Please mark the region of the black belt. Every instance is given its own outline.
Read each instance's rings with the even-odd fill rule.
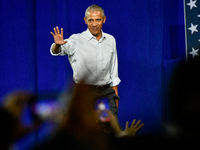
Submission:
[[[105,84],[107,85],[94,85],[94,89],[103,91],[104,90],[108,89],[110,86],[110,84]]]

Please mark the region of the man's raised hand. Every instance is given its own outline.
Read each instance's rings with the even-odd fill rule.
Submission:
[[[55,44],[58,45],[62,45],[68,42],[66,41],[64,41],[63,34],[63,28],[61,28],[61,32],[60,33],[59,29],[57,25],[55,29],[54,27],[54,33],[52,32],[50,32],[54,39]]]

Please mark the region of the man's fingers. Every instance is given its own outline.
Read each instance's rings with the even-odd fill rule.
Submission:
[[[61,34],[63,37],[63,28],[61,28]]]
[[[56,28],[53,29],[55,34],[57,34]]]
[[[52,32],[49,33],[54,37],[56,35]]]
[[[59,34],[63,35],[63,28],[61,28],[61,34],[59,29],[57,25],[54,29],[53,27],[54,33],[54,35]]]
[[[61,34],[60,33],[58,26],[56,27],[57,33],[57,34]]]

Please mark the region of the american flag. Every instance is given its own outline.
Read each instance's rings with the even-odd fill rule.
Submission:
[[[200,23],[200,0],[184,0],[184,4],[185,22],[185,28],[186,46],[186,55],[187,61],[189,61],[193,59],[199,59],[200,61]]]

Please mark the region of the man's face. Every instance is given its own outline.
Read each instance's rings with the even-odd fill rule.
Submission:
[[[103,22],[104,24],[106,19],[105,15],[103,18],[101,12],[102,11],[90,11],[89,10],[88,15],[87,17],[84,17],[85,22],[87,25],[89,30],[92,34],[94,36],[97,38],[101,38],[102,34],[101,36],[101,31],[103,24]]]

